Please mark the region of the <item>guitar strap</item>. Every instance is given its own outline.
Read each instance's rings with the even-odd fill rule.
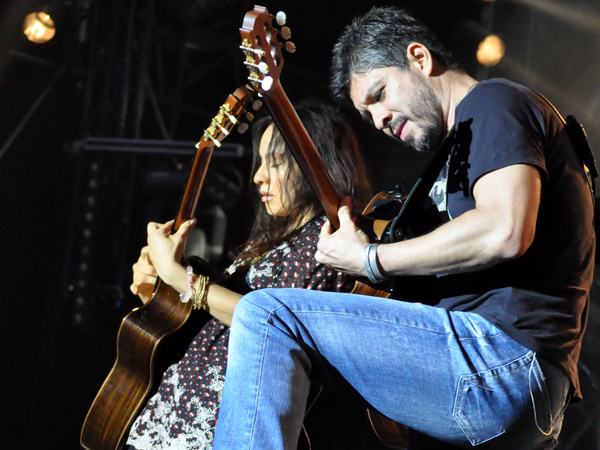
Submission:
[[[555,106],[543,95],[538,92],[536,93],[542,98],[564,123],[567,133],[580,160],[583,165],[594,202],[595,202],[595,178],[599,176],[599,171],[597,167],[595,158],[585,131],[582,125],[573,115],[568,115],[565,120]]]
[[[455,127],[453,126],[446,136],[440,148],[432,158],[421,175],[415,183],[403,204],[399,213],[390,226],[387,232],[387,238],[389,242],[397,242],[406,238],[406,233],[407,221],[416,216],[418,213],[417,209],[422,208],[437,178],[447,161],[455,142]]]
[[[594,213],[594,226],[596,237],[596,254],[595,258],[596,262],[600,262],[600,239],[597,238],[600,236],[600,220],[597,219],[600,217],[600,198],[596,198],[595,191],[595,180],[598,176],[599,172],[593,152],[590,146],[585,130],[582,124],[572,115],[568,115],[565,120],[555,106],[547,99],[542,95],[538,93],[544,100],[555,112],[560,117],[564,124],[568,135],[583,167],[583,170],[588,182],[588,186],[590,190]]]
[[[586,169],[586,173],[590,187],[592,198],[595,198],[595,179],[599,174],[595,159],[587,138],[587,136],[583,127],[573,115],[567,115],[565,122],[565,126],[574,148],[580,160]]]

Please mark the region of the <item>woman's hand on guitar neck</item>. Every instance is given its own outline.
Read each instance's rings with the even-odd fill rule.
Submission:
[[[185,293],[187,289],[187,274],[186,270],[181,263],[184,253],[186,238],[196,224],[196,219],[191,219],[181,224],[176,233],[171,233],[174,221],[172,220],[164,224],[149,222],[147,229],[148,235],[149,257],[157,272],[162,281],[166,283],[180,292]]]
[[[340,207],[338,211],[338,215],[340,226],[338,230],[334,230],[329,221],[326,222],[322,228],[315,257],[318,262],[329,265],[335,269],[346,273],[353,276],[365,276],[362,260],[362,252],[364,247],[369,241],[367,235],[355,225],[351,205],[351,201],[349,197],[344,197],[340,203]]]
[[[163,224],[152,222],[147,225],[148,239],[148,245],[143,247],[138,261],[133,266],[133,282],[129,289],[135,294],[139,296],[144,303],[148,301],[152,294],[157,277],[180,292],[187,292],[187,270],[179,263],[182,259],[187,236],[196,224],[195,218],[183,223],[175,234],[171,234],[173,220]]]

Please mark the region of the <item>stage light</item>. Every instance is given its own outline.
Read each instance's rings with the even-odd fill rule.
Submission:
[[[505,52],[505,45],[501,38],[496,35],[491,34],[486,37],[479,45],[476,53],[477,61],[484,66],[490,67],[498,64],[503,57]]]
[[[56,31],[53,19],[46,12],[34,12],[27,15],[23,25],[23,31],[28,40],[35,43],[46,43],[54,37]]]

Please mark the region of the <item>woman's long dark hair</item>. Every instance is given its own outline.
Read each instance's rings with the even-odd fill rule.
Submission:
[[[362,207],[371,199],[371,192],[365,165],[356,139],[352,130],[340,111],[330,105],[314,101],[305,101],[295,106],[297,113],[319,152],[332,177],[340,196],[350,196],[355,206]],[[279,130],[275,126],[269,146],[269,154],[276,152],[280,154],[281,145],[285,145],[285,150],[281,155],[287,168],[282,185],[284,192],[284,202],[289,206],[290,214],[286,216],[272,216],[267,213],[265,206],[261,204],[256,187],[253,186],[254,195],[253,199],[255,218],[246,247],[238,257],[241,261],[249,262],[277,245],[297,229],[300,223],[324,214],[323,210],[316,196],[297,165]],[[254,175],[260,165],[259,146],[263,133],[273,122],[271,116],[265,116],[255,123],[252,130],[252,139],[254,154],[252,171]],[[286,190],[289,185],[295,189],[292,195]]]

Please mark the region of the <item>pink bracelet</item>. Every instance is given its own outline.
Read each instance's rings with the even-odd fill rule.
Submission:
[[[182,303],[186,303],[192,298],[193,294],[193,289],[192,285],[193,279],[194,274],[192,266],[188,265],[186,269],[187,273],[187,289],[185,295],[181,294],[180,295],[180,299]]]

